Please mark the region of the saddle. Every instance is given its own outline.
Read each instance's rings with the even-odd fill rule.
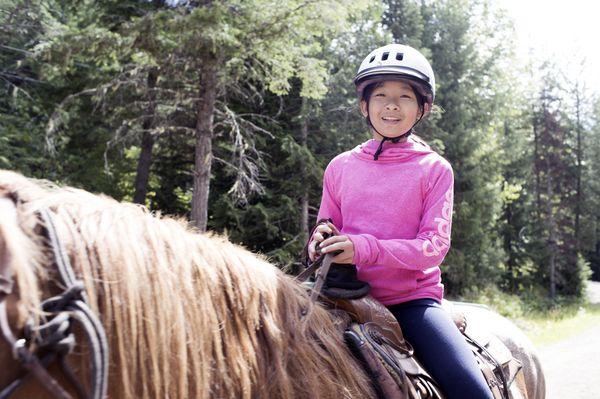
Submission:
[[[334,313],[344,312],[350,320],[343,335],[349,348],[361,363],[371,378],[375,390],[380,398],[401,399],[444,399],[440,388],[436,382],[415,357],[410,343],[405,340],[400,326],[393,315],[387,308],[370,296],[362,292],[360,297],[346,293],[338,297],[325,294],[336,290],[323,290],[331,264],[331,255],[322,256],[303,273],[296,278],[311,291],[311,298],[317,299]],[[486,335],[479,333],[477,337],[472,337],[467,330],[467,320],[465,314],[455,310],[449,302],[444,301],[443,305],[450,313],[457,327],[465,337],[473,352],[495,399],[507,399],[509,388],[521,368],[520,364],[501,341],[490,334]],[[315,283],[304,281],[317,269],[316,279]],[[323,263],[320,268],[316,263]]]
[[[369,295],[357,299],[323,298],[322,302],[332,310],[341,310],[347,313],[351,320],[344,334],[345,341],[351,350],[363,365],[370,376],[374,387],[379,397],[393,399],[424,398],[444,398],[436,382],[422,366],[413,354],[413,349],[409,342],[405,340],[400,326],[390,311]]]
[[[322,298],[322,303],[332,310],[341,310],[347,313],[352,321],[344,334],[346,341],[355,354],[360,354],[359,359],[370,369],[372,377],[376,376],[376,389],[382,398],[444,398],[438,385],[413,354],[413,350],[409,342],[405,340],[400,326],[393,315],[387,308],[370,296],[367,295],[359,299]],[[474,335],[467,331],[467,319],[464,313],[454,309],[450,302],[444,301],[443,306],[451,315],[458,329],[464,336],[475,356],[478,364],[492,392],[495,399],[508,398],[508,390],[521,368],[520,362],[512,357],[511,353],[499,339],[490,334],[484,334],[479,331]],[[392,379],[396,384],[390,384]]]

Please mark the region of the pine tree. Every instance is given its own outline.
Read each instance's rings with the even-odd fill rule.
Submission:
[[[484,280],[491,284],[497,283],[502,273],[504,255],[498,223],[502,210],[502,181],[500,153],[504,90],[498,90],[504,79],[504,70],[499,61],[509,56],[510,26],[502,14],[490,8],[488,2],[452,1],[440,1],[432,3],[411,1],[405,2],[387,1],[388,7],[383,21],[392,32],[395,40],[415,44],[430,58],[436,77],[437,89],[436,102],[443,113],[434,113],[419,129],[420,134],[439,152],[449,160],[455,170],[455,192],[452,248],[443,267],[448,292],[455,294],[477,289],[480,281]],[[419,17],[414,16],[419,9]]]
[[[575,225],[577,205],[577,178],[576,131],[565,109],[564,91],[561,87],[551,66],[545,66],[545,75],[541,92],[534,114],[534,131],[536,135],[536,150],[534,160],[534,168],[536,176],[536,198],[538,214],[536,234],[545,245],[538,247],[538,264],[542,266],[540,270],[547,284],[549,297],[554,300],[558,295],[579,296],[583,291],[584,266],[579,259]]]

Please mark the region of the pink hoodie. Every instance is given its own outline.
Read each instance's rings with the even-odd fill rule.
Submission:
[[[323,194],[318,218],[331,218],[333,222],[354,244],[354,262],[357,266],[359,279],[371,283],[370,294],[386,306],[422,298],[443,299],[440,265],[449,249],[453,200],[453,173],[450,164],[443,158],[428,147],[410,139],[403,143],[386,142],[377,162],[372,157],[380,142],[370,140],[334,158],[327,167],[324,175]]]

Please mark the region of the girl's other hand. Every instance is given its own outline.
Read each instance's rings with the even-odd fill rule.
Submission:
[[[343,235],[337,235],[327,238],[321,242],[319,246],[321,253],[333,253],[340,252],[332,258],[332,263],[348,264],[352,264],[354,255],[354,246],[351,240],[347,236]]]
[[[313,263],[320,254],[320,250],[317,250],[317,246],[327,238],[333,235],[339,235],[340,233],[336,226],[329,222],[318,225],[315,229],[311,240],[308,246],[308,252],[309,258]]]

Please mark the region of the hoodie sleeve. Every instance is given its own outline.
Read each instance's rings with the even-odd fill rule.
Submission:
[[[332,160],[327,167],[324,173],[323,182],[323,188],[322,197],[317,220],[331,218],[336,227],[341,230],[343,226],[343,219],[341,213],[339,196],[336,190],[334,165]]]
[[[446,161],[443,168],[435,176],[430,175],[423,202],[423,211],[418,233],[414,239],[393,239],[385,240],[379,239],[369,234],[348,235],[354,246],[354,261],[357,265],[366,266],[378,264],[398,268],[412,270],[424,270],[441,264],[450,247],[450,241],[453,201],[453,174],[451,166]]]

